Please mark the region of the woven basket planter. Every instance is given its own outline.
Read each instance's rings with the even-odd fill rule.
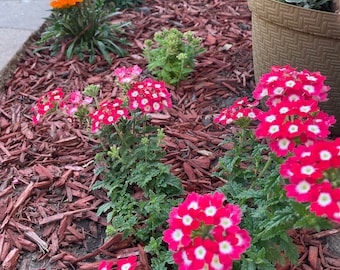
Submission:
[[[252,29],[253,59],[255,78],[256,82],[262,74],[269,73],[272,65],[285,65],[289,64],[299,70],[306,69],[310,71],[320,71],[322,75],[327,77],[326,84],[332,87],[329,93],[329,102],[319,104],[323,110],[336,117],[337,123],[332,130],[333,135],[340,135],[340,15],[335,13],[325,12],[310,9],[306,9],[274,0],[248,0],[248,4],[252,14]]]

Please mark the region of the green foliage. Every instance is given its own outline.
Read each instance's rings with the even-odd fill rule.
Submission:
[[[325,11],[331,11],[330,9],[332,5],[332,0],[281,0],[279,1],[284,2],[298,6],[310,9],[313,9]]]
[[[206,50],[200,46],[200,39],[194,36],[192,32],[183,33],[172,27],[170,30],[165,30],[155,33],[154,37],[154,41],[150,40],[145,41],[146,48],[144,50],[144,55],[148,63],[148,68],[150,72],[160,80],[172,85],[177,85],[179,81],[187,78],[190,73],[194,70],[194,58]]]
[[[48,23],[48,27],[41,37],[38,45],[49,43],[49,45],[37,49],[36,51],[48,48],[53,56],[57,55],[61,50],[65,50],[66,57],[70,59],[76,54],[80,60],[84,60],[87,55],[90,63],[94,63],[96,54],[102,54],[106,61],[111,64],[112,62],[109,53],[114,53],[120,56],[125,56],[128,52],[120,47],[120,45],[127,44],[126,40],[118,35],[123,34],[123,29],[128,23],[118,25],[111,23],[112,18],[120,13],[117,12],[109,13],[108,9],[104,7],[104,0],[84,0],[83,2],[68,8],[52,9],[52,13],[50,17],[46,19]]]
[[[169,166],[165,165],[160,161],[165,155],[160,143],[164,137],[163,131],[144,124],[147,119],[142,115],[136,115],[129,119],[122,119],[115,125],[103,127],[99,134],[103,152],[97,154],[96,159],[97,164],[103,164],[95,172],[101,175],[102,180],[95,183],[94,189],[102,188],[106,189],[110,201],[99,208],[98,214],[107,213],[107,220],[110,225],[107,229],[108,236],[122,231],[124,237],[133,236],[135,241],[147,244],[149,253],[157,257],[152,260],[153,269],[165,269],[172,261],[166,246],[162,241],[162,232],[166,229],[168,216],[171,208],[177,206],[180,201],[179,197],[184,192],[180,180],[171,174]]]
[[[290,229],[305,228],[317,229],[318,230],[331,227],[329,223],[325,218],[317,217],[309,211],[307,204],[298,203],[293,199],[287,197],[283,188],[284,182],[279,173],[279,168],[284,159],[277,157],[271,152],[266,144],[262,144],[256,140],[251,130],[247,129],[243,129],[237,136],[229,138],[226,142],[232,142],[234,145],[233,149],[227,152],[224,157],[219,160],[216,175],[228,180],[227,184],[220,188],[219,190],[225,193],[228,203],[233,203],[239,205],[243,212],[241,227],[247,230],[252,237],[251,246],[242,256],[241,261],[234,262],[233,270],[245,269],[274,270],[276,264],[284,264],[287,257],[293,264],[297,263],[298,257],[296,246],[287,233]]]
[[[105,0],[105,3],[110,6],[112,6],[117,9],[121,10],[123,9],[132,8],[136,7],[136,6],[144,3],[144,0]]]

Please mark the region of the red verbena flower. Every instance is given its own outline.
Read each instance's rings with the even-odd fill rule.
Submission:
[[[130,256],[130,257],[118,260],[117,263],[117,270],[132,270],[136,268],[138,264],[137,263],[137,257],[135,256]]]
[[[111,261],[105,261],[105,260],[101,262],[98,268],[98,270],[111,270],[113,265],[113,262]]]
[[[64,96],[64,93],[61,88],[56,88],[56,89],[45,94],[38,99],[36,103],[32,108],[31,111],[35,113],[33,117],[33,123],[36,124],[40,122],[42,117],[58,105]]]

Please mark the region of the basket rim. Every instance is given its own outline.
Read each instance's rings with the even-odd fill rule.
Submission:
[[[276,0],[248,0],[248,6],[253,16],[257,16],[262,20],[287,28],[297,31],[315,35],[335,39],[340,39],[340,14],[331,12],[322,11],[300,7]],[[304,23],[304,18],[315,18],[315,20],[308,20],[308,24]],[[290,19],[293,15],[294,19]]]

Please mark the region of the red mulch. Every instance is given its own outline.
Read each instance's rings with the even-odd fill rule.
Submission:
[[[223,129],[212,121],[222,108],[228,105],[237,97],[249,95],[254,87],[251,34],[251,17],[245,0],[157,1],[146,0],[143,12],[125,11],[117,17],[117,21],[132,21],[132,28],[126,30],[132,46],[127,48],[131,54],[124,58],[114,57],[113,65],[108,65],[100,56],[93,65],[73,59],[68,61],[61,55],[51,58],[45,50],[33,55],[34,45],[29,45],[14,71],[6,83],[4,92],[0,94],[0,176],[2,180],[0,187],[0,261],[3,269],[54,269],[96,269],[101,258],[119,258],[137,254],[141,263],[141,269],[150,269],[142,246],[133,246],[131,239],[123,240],[117,235],[104,243],[106,219],[96,215],[96,208],[107,200],[104,191],[91,191],[91,186],[96,179],[93,173],[94,143],[83,130],[77,129],[61,117],[53,116],[37,126],[32,125],[30,109],[40,95],[57,87],[62,87],[67,93],[93,83],[101,85],[101,98],[114,98],[119,92],[113,81],[112,72],[116,67],[138,65],[145,69],[146,63],[142,55],[144,39],[152,39],[154,33],[165,28],[177,27],[181,31],[194,31],[196,35],[202,38],[202,43],[207,51],[198,57],[195,71],[190,78],[180,83],[177,89],[170,87],[174,105],[169,111],[170,117],[155,116],[151,122],[165,128],[167,157],[163,161],[172,166],[172,172],[181,179],[187,191],[209,192],[224,183],[211,175],[217,160],[229,146],[218,146],[231,130]],[[300,266],[295,269],[340,269],[340,260],[331,255],[320,239],[307,232],[300,232],[293,235],[301,254]]]

